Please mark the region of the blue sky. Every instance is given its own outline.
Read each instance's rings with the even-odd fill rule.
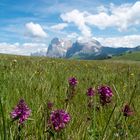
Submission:
[[[98,40],[104,45],[116,47],[122,46],[125,47],[135,47],[136,45],[140,45],[140,13],[139,15],[140,7],[140,1],[136,0],[68,0],[7,0],[0,0],[0,53],[10,53],[28,55],[32,52],[46,48],[53,37],[57,37],[65,39],[75,40],[79,38],[93,38]]]

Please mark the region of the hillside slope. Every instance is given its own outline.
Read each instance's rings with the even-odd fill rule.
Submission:
[[[129,60],[136,61],[140,61],[140,51],[136,52],[126,53],[120,56],[116,56],[111,59],[115,60]]]

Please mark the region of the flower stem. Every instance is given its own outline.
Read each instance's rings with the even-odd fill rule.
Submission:
[[[0,105],[2,117],[3,125],[4,138],[4,140],[7,140],[6,133],[6,127],[4,114],[3,107],[1,99],[1,96],[0,99]]]
[[[112,116],[115,110],[116,106],[116,103],[110,115],[105,127],[103,132],[102,139],[104,139],[104,136],[108,126]]]

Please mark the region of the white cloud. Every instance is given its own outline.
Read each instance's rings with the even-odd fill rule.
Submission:
[[[76,33],[74,32],[69,34],[68,33],[67,38],[72,39],[79,37],[80,36]]]
[[[74,10],[73,10],[70,12],[64,13],[66,14],[61,14],[60,17],[61,17],[63,21],[70,23],[74,23],[78,28],[81,32],[83,36],[90,37],[91,37],[91,32],[90,28],[86,25],[85,18],[87,12],[80,12],[76,9]]]
[[[114,27],[118,29],[120,31],[124,31],[128,29],[129,27],[138,26],[140,23],[140,1],[138,1],[133,4],[123,4],[119,6],[115,6],[115,5],[111,3],[109,7],[106,7],[102,5],[98,7],[97,8],[97,14],[93,14],[86,11],[82,12],[76,9],[66,13],[60,15],[63,21],[70,23],[74,23],[79,29],[84,36],[91,36],[91,30],[88,25],[92,25],[97,27],[100,29],[105,29],[110,27]]]
[[[59,31],[64,29],[64,28],[68,26],[68,24],[66,23],[61,23],[51,26],[52,29],[57,30]]]
[[[36,24],[38,23],[28,22],[30,23],[26,23],[25,26],[30,34],[31,35],[35,37],[38,37],[43,38],[47,37],[47,33],[45,32],[41,26],[42,25]]]
[[[98,37],[93,39],[99,40],[98,41],[104,46],[115,47],[129,47],[129,48],[138,46],[139,44],[140,46],[140,35],[127,35],[129,36],[116,37],[102,38]]]
[[[47,48],[46,44],[42,43],[25,43],[21,44],[17,43],[9,44],[11,43],[2,42],[4,43],[0,43],[0,53],[11,54],[25,55],[29,55],[33,52],[35,52],[41,49]]]
[[[110,9],[109,7],[108,11],[103,10],[97,14],[89,14],[89,15],[85,17],[86,23],[96,26],[101,29],[104,29],[108,27],[115,27],[119,30],[121,31],[125,31],[128,27],[134,26],[140,24],[140,13],[139,15],[140,7],[140,1],[135,2],[137,3],[131,4],[124,4],[119,6],[115,6],[112,4],[110,4]],[[110,11],[110,15],[109,13]]]

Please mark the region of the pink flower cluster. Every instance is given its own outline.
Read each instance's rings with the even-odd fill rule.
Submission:
[[[66,112],[63,110],[54,110],[56,111],[52,111],[49,119],[49,125],[51,128],[52,126],[55,131],[59,131],[64,128],[65,128],[66,124],[69,123],[70,119],[70,115]]]
[[[124,116],[129,117],[127,116],[132,116],[134,113],[132,109],[130,108],[129,104],[125,104],[125,105],[122,110]]]
[[[104,105],[111,102],[111,98],[113,95],[111,88],[108,86],[101,86],[98,88],[98,92],[100,96],[100,101],[102,104],[103,105]]]
[[[22,99],[21,99],[18,104],[11,113],[11,118],[14,120],[19,120],[19,124],[23,124],[24,121],[27,120],[30,115],[31,111],[28,107],[24,100]]]
[[[87,89],[87,96],[89,96],[90,97],[95,95],[95,93],[94,89],[90,87],[90,88]]]
[[[69,77],[68,83],[69,81],[69,85],[75,87],[77,85],[78,81],[75,77],[71,77],[70,79]]]

